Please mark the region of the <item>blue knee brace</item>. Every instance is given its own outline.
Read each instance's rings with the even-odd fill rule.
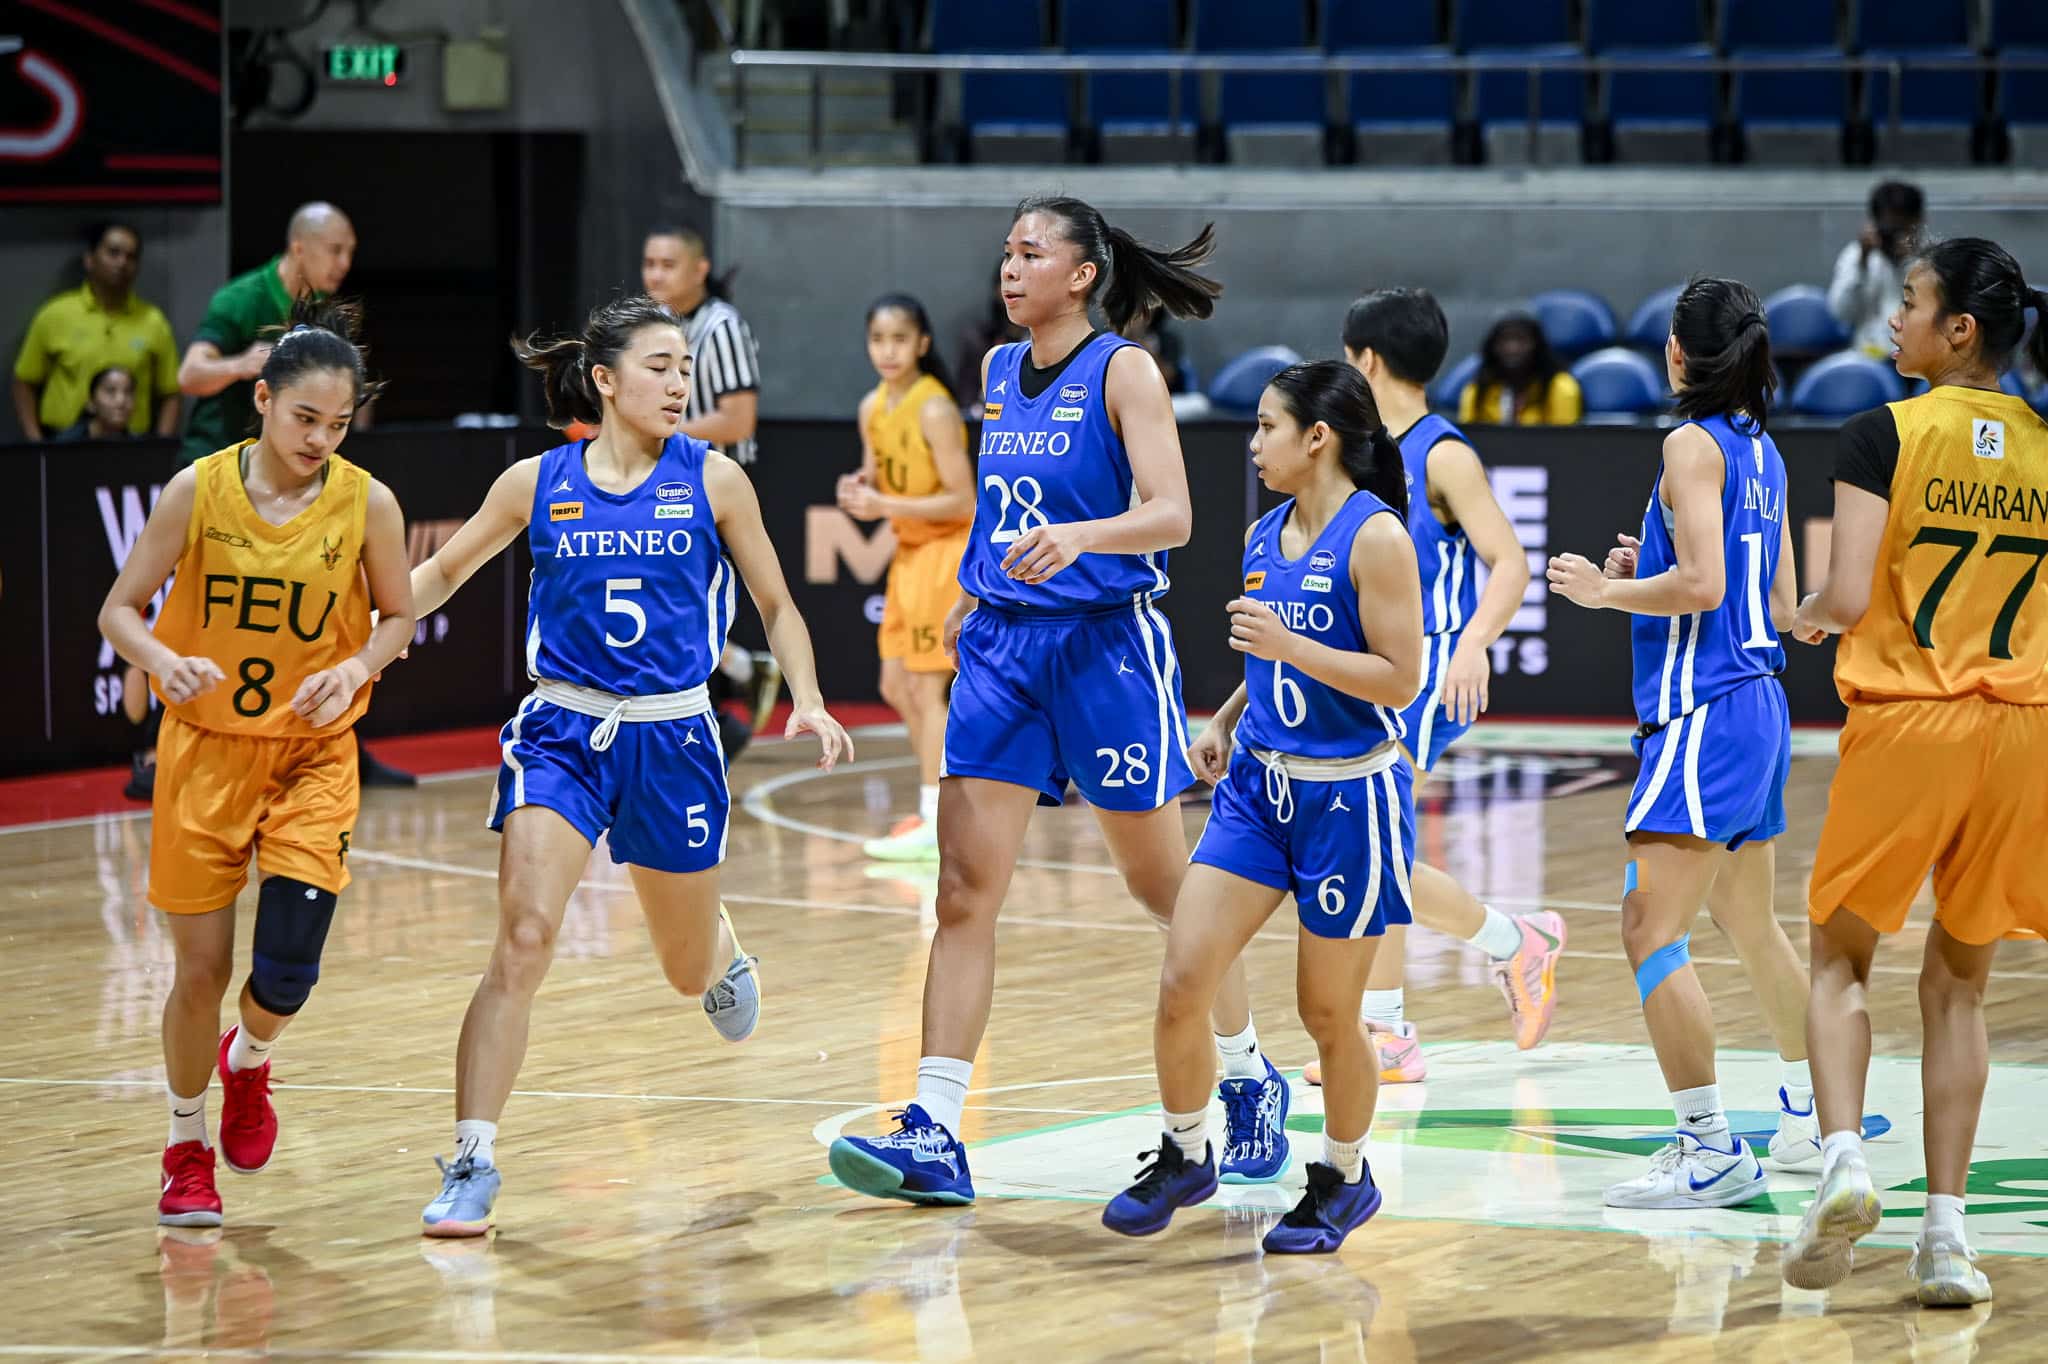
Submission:
[[[319,963],[336,905],[336,894],[287,877],[273,876],[262,881],[255,927],[249,988],[256,1004],[274,1015],[289,1016],[301,1010],[319,976]]]
[[[1641,1000],[1646,1003],[1653,992],[1673,973],[1689,963],[1689,933],[1674,942],[1667,944],[1648,956],[1636,970],[1635,975]]]

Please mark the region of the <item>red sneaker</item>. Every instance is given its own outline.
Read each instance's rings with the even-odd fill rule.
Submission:
[[[239,1027],[230,1027],[220,1040],[217,1067],[224,1091],[220,1127],[221,1155],[228,1168],[238,1173],[252,1173],[264,1167],[271,1157],[278,1134],[278,1121],[269,1097],[270,1062],[244,1072],[231,1071],[228,1060],[230,1046]]]
[[[199,1140],[167,1146],[162,1161],[163,1189],[159,1204],[159,1221],[162,1225],[189,1227],[219,1227],[222,1222],[222,1203],[215,1186],[214,1151]]]

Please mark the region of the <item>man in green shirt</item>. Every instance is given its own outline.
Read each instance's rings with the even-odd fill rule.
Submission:
[[[349,272],[357,241],[349,218],[332,204],[316,202],[300,206],[290,221],[286,252],[235,278],[216,291],[177,371],[178,388],[194,399],[180,457],[187,464],[254,434],[253,386],[272,347],[265,330],[287,324],[294,299],[308,295],[319,299],[339,290]]]
[[[134,378],[135,402],[128,429],[134,434],[176,434],[179,411],[177,350],[170,325],[161,310],[132,293],[141,254],[140,234],[132,226],[112,222],[96,225],[87,233],[82,286],[49,299],[32,319],[13,369],[13,403],[26,440],[48,439],[76,423],[86,404],[93,377],[109,368],[126,370]]]

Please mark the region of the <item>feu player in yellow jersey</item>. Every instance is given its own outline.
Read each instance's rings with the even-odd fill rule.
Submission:
[[[931,322],[922,303],[907,294],[888,294],[871,305],[867,314],[867,351],[880,380],[857,411],[863,450],[862,469],[840,479],[837,498],[842,509],[862,521],[889,517],[897,546],[888,574],[879,640],[881,696],[904,720],[920,767],[919,813],[863,847],[869,856],[895,862],[937,858],[936,814],[952,666],[942,645],[943,626],[959,594],[957,576],[973,520],[975,491],[958,400],[934,349]]]
[[[1922,1305],[1971,1305],[1992,1296],[1964,1234],[1964,1197],[1989,1062],[1982,1000],[1999,941],[2010,935],[2048,936],[2048,885],[2039,864],[2040,833],[2048,823],[2048,433],[2024,401],[1999,391],[2000,375],[2022,343],[2029,309],[2048,319],[2048,295],[2029,287],[2012,255],[1984,238],[1955,238],[1910,263],[1891,330],[1899,373],[1928,381],[1928,393],[1851,418],[1841,433],[1834,477],[1836,506],[1826,584],[1799,606],[1792,633],[1807,644],[1840,633],[1834,676],[1849,711],[1809,890],[1812,989],[1807,1026],[1824,1153],[1820,1187],[1782,1266],[1794,1286],[1825,1289],[1850,1272],[1853,1241],[1876,1226],[1882,1209],[1861,1151],[1860,1124],[1873,1033],[1865,994],[1879,936],[1898,932],[1931,866],[1936,904],[1920,971],[1927,1208],[1912,1267]],[[2035,365],[2048,365],[2048,323],[2026,343]]]
[[[164,1157],[159,1222],[180,1226],[217,1226],[223,1219],[205,1117],[205,1096],[215,1068],[223,1080],[220,1145],[229,1168],[250,1173],[268,1163],[278,1130],[269,1092],[271,1047],[314,985],[337,895],[348,883],[347,852],[358,805],[358,750],[351,728],[367,708],[371,680],[412,638],[413,606],[401,510],[388,488],[335,453],[357,409],[370,397],[351,306],[303,304],[267,358],[253,394],[262,434],[196,461],[168,483],[102,607],[99,628],[124,658],[146,671],[166,710],[159,738],[148,896],[164,914],[177,965],[162,1024],[171,1130]],[[254,857],[261,879],[250,972],[239,997],[239,1022],[217,1037],[220,1007],[232,973],[236,902]],[[140,611],[175,570],[175,582],[152,631]]]

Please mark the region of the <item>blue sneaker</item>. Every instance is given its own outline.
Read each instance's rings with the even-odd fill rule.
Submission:
[[[1350,1231],[1370,1219],[1382,1205],[1383,1197],[1366,1166],[1357,1183],[1346,1183],[1337,1169],[1319,1161],[1308,1165],[1308,1186],[1299,1204],[1269,1230],[1262,1244],[1268,1254],[1308,1254],[1336,1252]]]
[[[1267,1071],[1263,1080],[1225,1079],[1218,1085],[1226,1116],[1224,1149],[1219,1167],[1219,1181],[1231,1184],[1257,1184],[1278,1180],[1291,1163],[1291,1150],[1285,1127],[1291,1101],[1289,1084],[1268,1058],[1261,1057]]]
[[[494,1166],[477,1162],[473,1156],[465,1156],[450,1164],[436,1156],[434,1160],[444,1175],[441,1193],[426,1206],[422,1216],[423,1234],[433,1237],[471,1237],[484,1235],[492,1225],[492,1208],[501,1184],[501,1176]]]
[[[737,952],[723,975],[702,997],[703,1009],[718,1033],[728,1042],[741,1042],[751,1036],[758,1022],[760,1011],[760,983],[756,957],[749,955],[740,947],[735,930],[732,937]],[[730,931],[733,927],[728,912],[721,906],[719,915]]]
[[[975,1199],[964,1146],[914,1102],[895,1115],[899,1125],[895,1132],[879,1138],[840,1136],[829,1149],[829,1162],[834,1175],[848,1187],[865,1194],[927,1205],[966,1205]]]
[[[1138,1181],[1107,1204],[1101,1217],[1106,1228],[1128,1236],[1152,1235],[1167,1228],[1176,1209],[1201,1203],[1214,1195],[1218,1187],[1213,1144],[1206,1147],[1202,1164],[1191,1164],[1170,1134],[1162,1133],[1160,1149],[1140,1155],[1152,1162],[1142,1167]]]

